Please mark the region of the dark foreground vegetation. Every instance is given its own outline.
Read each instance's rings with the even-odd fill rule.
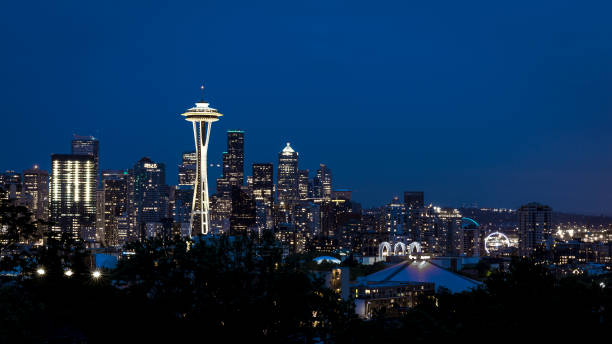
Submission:
[[[309,259],[297,257],[281,258],[281,251],[270,232],[256,242],[245,236],[188,241],[178,238],[158,238],[131,245],[128,249],[134,253],[130,258],[121,260],[117,269],[102,271],[102,277],[94,278],[91,273],[89,256],[81,243],[66,236],[56,237],[37,231],[26,209],[3,204],[0,209],[2,257],[0,269],[3,273],[0,288],[0,343],[40,342],[47,343],[90,343],[157,342],[178,343],[199,338],[198,342],[232,342],[241,339],[251,342],[349,343],[422,342],[494,342],[543,340],[565,342],[571,339],[605,338],[610,335],[612,297],[610,276],[556,279],[543,267],[528,261],[514,261],[509,272],[494,272],[485,282],[486,288],[468,293],[450,295],[442,291],[434,297],[422,299],[420,305],[399,318],[387,317],[384,311],[368,322],[355,317],[352,302],[345,302],[323,285],[323,280],[311,272]],[[44,246],[32,245],[38,238],[44,238]],[[75,273],[69,277],[64,274],[67,268]],[[44,266],[44,276],[35,272]]]

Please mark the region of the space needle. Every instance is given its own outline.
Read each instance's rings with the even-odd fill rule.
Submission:
[[[208,186],[207,175],[207,153],[212,123],[218,121],[221,114],[216,109],[209,107],[209,103],[204,100],[204,86],[201,85],[202,99],[184,113],[181,115],[186,117],[185,119],[193,123],[193,131],[196,150],[197,162],[196,173],[190,220],[190,226],[192,234],[198,234],[207,235],[210,229],[209,208]]]

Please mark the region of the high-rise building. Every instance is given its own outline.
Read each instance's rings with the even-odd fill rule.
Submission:
[[[191,152],[184,152],[182,155],[182,161],[178,168],[178,186],[173,190],[174,192],[172,199],[174,203],[172,207],[173,214],[174,226],[179,229],[180,235],[185,236],[191,236],[190,224],[192,207],[194,195],[194,189],[196,181],[197,167],[197,153],[193,151]]]
[[[548,206],[533,202],[522,206],[517,211],[519,219],[519,254],[523,256],[531,256],[536,250],[545,249],[552,235],[552,209]]]
[[[305,199],[309,197],[309,170],[305,169],[307,170],[298,170],[298,187],[299,199],[301,200]]]
[[[92,136],[81,136],[74,134],[73,137],[71,147],[72,147],[71,154],[76,155],[90,155],[94,157],[96,176],[96,180],[98,179],[99,167],[99,141]]]
[[[461,242],[462,240],[461,251],[461,255],[472,257],[477,257],[486,253],[484,249],[484,231],[480,229],[480,226],[474,222],[470,222],[462,227]]]
[[[129,201],[129,211],[131,226],[130,232],[128,235],[128,240],[134,240],[146,237],[146,229],[148,223],[161,224],[162,220],[169,217],[169,188],[165,181],[165,165],[162,163],[157,163],[146,157],[138,161],[130,172],[128,189]]]
[[[385,211],[385,224],[386,232],[389,234],[390,240],[394,241],[398,237],[402,237],[407,234],[407,230],[405,221],[406,215],[406,206],[400,202],[399,197],[394,197],[391,203],[386,206]]]
[[[236,130],[229,130],[227,133],[227,166],[224,170],[224,177],[228,179],[230,187],[238,186],[239,187],[244,184],[244,131]]]
[[[96,200],[97,180],[95,166],[95,157],[91,155],[52,154],[52,172],[50,186],[50,219],[53,224],[51,229],[55,232],[67,232],[75,237],[79,237],[89,242],[94,242],[96,238]]]
[[[273,163],[254,163],[252,166],[252,174],[253,180],[252,187],[254,199],[257,201],[263,201],[266,205],[271,206],[274,200],[274,193],[273,170]]]
[[[210,217],[209,209],[210,205],[208,191],[207,158],[208,145],[212,123],[218,121],[221,115],[216,109],[209,107],[209,103],[202,99],[194,106],[181,115],[185,116],[187,121],[192,122],[197,157],[196,178],[190,223],[194,234],[207,234],[210,229]],[[205,86],[201,86],[202,92]]]
[[[124,244],[127,238],[127,231],[123,224],[127,221],[128,211],[128,182],[129,180],[127,171],[117,170],[106,170],[101,173],[102,180],[103,200],[104,207],[103,214],[103,241],[106,246],[115,246]]]
[[[277,200],[285,205],[293,202],[299,200],[298,179],[298,153],[293,150],[289,142],[286,146],[279,154],[277,181]]]
[[[424,192],[422,191],[405,191],[404,194],[404,204],[409,208],[420,208],[424,207]]]
[[[324,164],[320,164],[320,168],[317,171],[317,178],[321,186],[321,195],[318,197],[325,198],[331,198],[332,186],[332,174],[330,169]]]
[[[49,176],[47,171],[40,169],[38,165],[35,165],[31,168],[23,171],[23,193],[28,199],[28,205],[36,220],[48,220],[49,212]]]
[[[447,256],[456,256],[461,253],[463,244],[462,239],[461,223],[462,215],[457,209],[451,208],[435,208],[436,212],[436,235],[438,238],[440,252],[434,252],[437,254],[443,254]]]
[[[232,207],[230,219],[230,233],[232,234],[247,233],[249,229],[253,228],[256,224],[256,205],[254,200],[245,187],[232,186]]]
[[[252,193],[256,206],[256,222],[257,228],[261,231],[265,229],[271,229],[274,223],[272,214],[274,199],[274,190],[273,167],[273,163],[254,163],[252,166],[252,180],[251,185]]]
[[[193,188],[195,181],[196,183],[197,159],[197,155],[195,151],[185,152],[182,155],[182,163],[178,167],[178,186],[190,186]]]
[[[216,184],[216,195],[219,199],[224,200],[230,202],[231,198],[232,185],[230,184],[230,180],[227,176],[230,166],[229,160],[229,156],[228,152],[222,152],[222,175],[217,179]],[[231,206],[228,206],[227,211],[228,209],[228,215],[231,208]]]

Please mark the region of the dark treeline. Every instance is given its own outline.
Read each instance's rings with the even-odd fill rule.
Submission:
[[[199,338],[198,342],[233,341],[237,340],[310,343],[319,342],[380,343],[390,341],[435,342],[444,340],[482,342],[534,339],[562,340],[600,336],[609,333],[610,327],[611,296],[608,278],[591,279],[586,277],[556,279],[545,268],[530,261],[514,261],[509,272],[494,272],[485,282],[486,288],[472,292],[452,295],[441,291],[433,297],[423,298],[418,306],[399,317],[389,317],[384,311],[368,322],[355,317],[352,301],[341,301],[310,268],[309,260],[298,257],[282,260],[279,246],[270,232],[255,242],[246,236],[188,240],[174,237],[158,238],[131,244],[127,249],[135,253],[130,258],[121,260],[116,269],[103,271],[101,278],[92,278],[89,257],[82,243],[67,236],[56,237],[38,230],[25,208],[3,204],[0,210],[2,266],[3,273],[0,289],[0,342],[57,342],[61,343],[134,342],[182,342]],[[69,278],[63,273],[68,267],[75,273]],[[45,274],[41,276],[35,270],[44,266]],[[44,246],[32,245],[44,237]]]

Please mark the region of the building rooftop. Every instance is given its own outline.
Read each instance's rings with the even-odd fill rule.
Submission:
[[[290,144],[291,143],[287,142],[286,146],[282,151],[283,154],[288,154],[293,153],[295,152],[290,145]]]
[[[359,282],[368,282],[372,283],[391,282],[405,283],[410,282],[421,282],[434,283],[436,290],[440,287],[448,289],[453,293],[457,293],[474,289],[482,285],[482,283],[452,272],[440,267],[437,265],[425,260],[417,260],[413,261],[405,261],[364,277],[359,280]]]

